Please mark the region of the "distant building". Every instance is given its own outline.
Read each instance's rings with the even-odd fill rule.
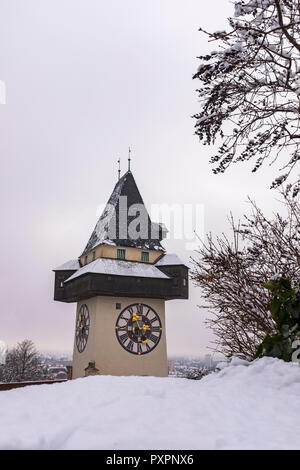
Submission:
[[[49,379],[54,380],[60,380],[67,379],[67,368],[65,367],[50,367],[48,370],[47,375]]]
[[[207,368],[211,369],[212,365],[212,358],[211,354],[206,354],[204,357],[204,364]]]
[[[168,371],[169,375],[175,374],[175,361],[171,360],[168,360]]]

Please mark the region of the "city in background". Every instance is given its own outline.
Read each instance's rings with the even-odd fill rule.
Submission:
[[[216,370],[217,364],[224,360],[224,356],[213,354],[206,354],[202,356],[168,356],[168,373],[169,377],[187,378],[193,378],[193,374],[197,374],[198,371],[205,371],[208,373]],[[72,352],[41,351],[39,354],[42,371],[43,375],[42,379],[46,381],[57,380],[68,380],[68,370],[72,365]],[[4,357],[0,362],[0,370],[4,365]]]

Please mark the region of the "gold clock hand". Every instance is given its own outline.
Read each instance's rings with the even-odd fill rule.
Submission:
[[[138,326],[138,328],[141,330],[142,329],[138,321],[140,317],[134,312],[132,315],[132,318],[133,322],[136,322]]]

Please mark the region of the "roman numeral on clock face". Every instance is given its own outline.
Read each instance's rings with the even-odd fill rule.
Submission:
[[[162,329],[158,326],[154,326],[153,328],[152,326],[152,331],[154,332],[158,332]]]
[[[130,340],[126,347],[129,351],[133,351],[134,343]]]
[[[125,320],[127,322],[130,317],[131,316],[124,317],[126,316],[121,315],[119,318],[122,320]]]
[[[138,315],[143,315],[143,306],[141,305],[137,305],[137,311]]]
[[[128,337],[126,333],[121,335],[119,336],[121,337],[119,337],[122,342],[122,343],[126,343],[125,342]]]
[[[153,335],[151,335],[150,338],[151,341],[155,343],[158,341],[158,337]]]

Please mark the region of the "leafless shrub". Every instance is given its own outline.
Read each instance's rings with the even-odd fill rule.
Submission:
[[[231,230],[232,238],[224,235],[215,238],[210,234],[201,246],[193,260],[191,275],[195,284],[200,287],[204,303],[201,307],[208,308],[212,315],[207,321],[208,327],[212,329],[216,337],[215,350],[221,352],[227,356],[235,355],[244,358],[252,357],[266,335],[274,330],[275,324],[269,313],[268,306],[271,297],[269,291],[261,285],[273,278],[283,277],[289,279],[295,284],[300,283],[300,203],[284,192],[281,192],[286,213],[285,217],[277,213],[269,220],[257,206],[255,202],[250,200],[252,211],[250,216],[245,215],[242,223],[236,223],[231,215],[229,219]]]

